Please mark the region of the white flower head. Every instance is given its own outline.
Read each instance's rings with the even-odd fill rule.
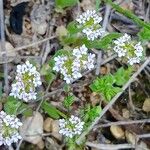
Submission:
[[[9,146],[13,143],[16,142],[22,138],[19,133],[18,130],[21,125],[22,127],[22,124],[19,119],[12,115],[8,115],[3,111],[1,111],[0,114],[0,146],[4,144],[5,145]]]
[[[19,65],[17,67],[17,72],[16,70],[17,74],[15,80],[16,80],[15,83],[12,84],[12,88],[11,91],[10,96],[15,96],[13,97],[21,99],[27,102],[31,100],[35,100],[36,99],[36,95],[37,93],[35,91],[37,86],[38,87],[42,84],[40,76],[40,74],[36,69],[36,67],[32,65],[29,61],[26,61],[25,64]]]
[[[85,12],[76,19],[77,23],[78,21],[79,27],[82,27],[83,28],[82,32],[87,36],[87,39],[92,41],[98,38],[101,38],[105,36],[106,34],[107,36],[107,32],[101,27],[100,22],[102,21],[102,17],[101,17],[97,14],[95,10],[88,10]]]
[[[74,80],[82,77],[82,71],[87,69],[90,70],[93,68],[94,68],[95,62],[95,54],[88,53],[88,50],[86,46],[84,45],[81,46],[81,47],[73,49],[72,54],[71,52],[70,56],[66,56],[64,55],[58,56],[54,58],[55,64],[53,68],[56,72],[60,72],[63,75],[64,79],[68,85],[69,84],[72,83]]]
[[[95,10],[87,10],[87,11],[83,13],[83,14],[78,17],[77,17],[76,21],[80,24],[85,25],[83,24],[88,24],[89,23],[90,25],[90,22],[93,26],[93,24],[97,24],[101,22],[102,21],[102,17],[101,17],[98,15],[97,15]]]
[[[140,42],[138,43],[137,43],[134,41],[132,41],[131,36],[127,34],[124,34],[123,36],[114,41],[115,47],[114,45],[114,49],[113,47],[114,51],[118,54],[118,57],[122,57],[128,60],[126,61],[131,65],[135,64],[136,63],[140,63],[141,59],[141,58],[143,55],[143,51],[144,51],[142,46]]]
[[[59,133],[69,138],[72,138],[76,135],[80,135],[82,132],[84,126],[84,122],[82,122],[80,118],[77,117],[72,115],[70,118],[65,120],[66,119],[61,119],[59,120],[59,124],[60,128]]]

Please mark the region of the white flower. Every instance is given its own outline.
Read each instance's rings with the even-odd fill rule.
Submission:
[[[73,48],[73,55],[77,57],[78,59],[82,57],[81,51],[79,49],[75,48],[74,50]]]
[[[79,24],[79,27],[83,27],[82,33],[83,32],[87,37],[87,39],[92,41],[98,38],[101,38],[105,36],[106,34],[107,36],[107,32],[104,30],[103,29],[100,24],[101,20],[102,22],[102,17],[101,17],[98,15],[97,15],[95,10],[88,10],[85,12],[76,19],[76,20]]]
[[[137,57],[141,57],[143,54],[142,55],[143,51],[143,47],[141,46],[141,42],[137,43],[134,47],[135,49],[135,53]]]
[[[102,38],[108,34],[108,33],[101,28],[95,29],[94,29],[93,25],[92,27],[83,29],[82,33],[83,32],[85,34],[86,34],[88,40],[89,40],[93,41],[99,37]]]
[[[37,86],[38,87],[42,84],[40,76],[40,74],[36,69],[36,67],[29,63],[31,62],[27,61],[26,60],[25,64],[21,65],[18,65],[17,68],[17,74],[15,79],[16,79],[15,83],[12,84],[12,88],[11,91],[10,96],[14,96],[16,98],[22,99],[26,102],[31,101],[29,100],[34,100],[36,99],[36,95],[37,93],[35,91]]]
[[[68,120],[62,119],[59,120],[59,124],[60,128],[59,133],[67,137],[71,138],[75,136],[76,135],[80,135],[82,132],[84,124],[85,123],[81,121],[80,118],[77,117],[72,115]]]
[[[10,146],[12,143],[17,142],[22,138],[18,132],[19,127],[23,125],[22,124],[19,119],[12,115],[8,115],[3,111],[1,111],[0,114],[0,146],[4,144],[5,145],[6,145]]]
[[[127,35],[129,34],[123,34],[125,35],[121,37],[114,41],[115,47],[114,45],[114,49],[113,47],[114,51],[118,54],[118,57],[124,57],[130,65],[132,65],[136,63],[140,63],[142,55],[143,55],[143,48],[140,42],[138,43],[134,43],[136,42],[132,41],[131,36]]]
[[[69,84],[72,83],[74,80],[82,77],[82,73],[81,72],[86,69],[91,70],[93,67],[94,69],[95,59],[95,54],[88,53],[88,50],[86,46],[84,45],[81,46],[81,47],[73,49],[72,54],[69,55],[71,56],[66,56],[64,55],[58,56],[54,58],[55,64],[53,68],[56,72],[60,72],[63,75],[64,79],[68,85]]]
[[[94,64],[95,58],[96,57],[95,54],[93,54],[89,53],[86,65],[89,71],[90,70],[94,68]]]
[[[84,24],[88,21],[93,21],[94,24],[97,24],[101,22],[102,21],[102,17],[101,17],[97,15],[95,10],[88,10],[85,12],[76,19],[76,21],[80,24]]]

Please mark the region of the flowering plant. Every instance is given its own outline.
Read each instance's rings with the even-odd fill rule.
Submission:
[[[115,47],[114,45],[114,50],[118,55],[118,57],[124,57],[124,59],[126,59],[129,64],[132,65],[136,63],[140,63],[141,59],[143,55],[143,51],[144,51],[142,46],[140,41],[139,43],[138,41],[138,43],[134,41],[131,40],[131,36],[127,35],[129,34],[123,34],[125,35],[121,37],[114,41]]]
[[[77,26],[80,28],[83,28],[82,32],[87,36],[87,39],[92,41],[98,38],[101,38],[105,36],[106,34],[107,36],[107,32],[101,27],[100,22],[102,21],[102,17],[101,17],[98,15],[97,14],[95,10],[87,10],[87,11],[83,13],[83,14],[78,17],[77,16],[76,22],[77,20],[78,24]]]
[[[35,88],[39,86],[43,83],[41,83],[40,74],[36,69],[36,67],[32,65],[29,61],[26,61],[26,63],[22,65],[18,65],[17,68],[17,74],[15,78],[15,83],[12,84],[12,89],[10,95],[11,96],[15,96],[13,97],[18,98],[24,100],[26,102],[30,101],[31,100],[35,100],[36,98],[36,94],[37,94],[35,90],[37,89]]]
[[[10,146],[12,143],[17,142],[22,138],[19,134],[18,130],[21,125],[22,127],[22,124],[19,119],[12,115],[8,115],[3,111],[1,111],[0,114],[0,147],[2,144]]]
[[[40,73],[34,65],[27,60],[24,64],[17,65],[15,80],[11,86],[11,91],[4,105],[4,111],[0,111],[0,146],[4,144],[8,146],[22,138],[19,133],[19,129],[22,125],[21,121],[14,115],[23,114],[20,110],[27,109],[27,103],[37,100],[38,90],[40,86],[44,89],[47,84],[49,84],[42,97],[38,97],[41,101],[37,110],[41,108],[44,112],[48,114],[51,118],[59,120],[59,133],[63,135],[68,147],[70,143],[76,145],[75,141],[94,121],[100,114],[102,110],[100,102],[96,105],[87,104],[86,99],[84,102],[82,107],[73,107],[73,103],[77,102],[81,103],[81,99],[77,97],[73,87],[69,85],[83,77],[84,73],[92,71],[96,68],[96,71],[100,72],[101,62],[103,61],[102,66],[104,63],[103,58],[109,55],[106,50],[110,50],[110,54],[117,54],[118,59],[117,60],[125,63],[126,69],[122,68],[118,69],[115,73],[105,73],[106,75],[95,78],[93,82],[87,83],[86,81],[86,87],[88,84],[88,93],[92,92],[101,97],[104,104],[110,102],[115,95],[120,92],[122,87],[127,83],[134,70],[130,68],[135,64],[140,64],[144,57],[144,47],[142,41],[135,39],[126,33],[124,35],[116,32],[110,33],[101,25],[103,20],[99,13],[94,10],[87,10],[80,15],[66,27],[66,33],[59,39],[62,45],[62,49],[55,52],[54,56],[50,57],[49,63],[43,64]],[[44,102],[45,93],[52,91],[49,95],[53,94],[53,90],[50,86],[53,81],[59,77],[64,79],[65,84],[60,84],[65,85],[64,87],[60,86],[59,90],[64,92],[65,97],[62,105],[61,106],[62,112],[48,102]],[[68,5],[63,0],[64,4],[63,9]],[[41,75],[43,80],[47,81],[42,84]],[[30,107],[31,111],[35,107]],[[69,87],[66,91],[65,86]],[[57,91],[54,91],[56,95]],[[76,148],[71,148],[72,150]]]
[[[81,47],[73,49],[73,52],[71,53],[67,53],[67,54],[55,57],[54,58],[55,64],[53,68],[54,71],[59,72],[63,75],[64,79],[66,82],[68,84],[72,82],[73,82],[74,79],[77,79],[82,77],[82,71],[87,69],[90,70],[94,68],[95,58],[95,54],[89,53],[88,54],[88,49],[84,46],[86,45],[82,45]]]

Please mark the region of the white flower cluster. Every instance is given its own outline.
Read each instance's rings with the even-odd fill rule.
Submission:
[[[85,69],[92,70],[90,69],[94,68],[95,58],[95,54],[89,53],[88,54],[88,49],[84,46],[86,45],[83,45],[79,48],[77,48],[73,49],[73,54],[72,52],[71,56],[64,55],[58,56],[54,58],[55,64],[55,66],[53,68],[54,71],[59,72],[64,76],[64,79],[68,85],[69,84],[75,79],[79,79],[78,78],[82,77],[82,73],[81,75],[82,70],[87,70]]]
[[[72,115],[68,120],[62,119],[59,120],[59,124],[60,128],[59,133],[66,136],[67,137],[71,138],[75,136],[76,135],[80,135],[83,129],[84,124],[85,123],[81,121],[80,118],[76,117]]]
[[[18,130],[21,125],[22,127],[22,124],[19,119],[12,115],[8,115],[3,111],[1,111],[0,114],[0,146],[4,144],[5,145],[6,145],[10,146],[12,143],[17,142],[22,138],[19,133]]]
[[[37,93],[35,92],[35,88],[41,85],[42,84],[40,76],[40,74],[36,69],[36,67],[32,65],[29,61],[26,61],[26,63],[22,65],[18,65],[17,68],[17,74],[15,79],[15,83],[12,84],[12,89],[10,95],[10,96],[14,96],[16,99],[16,97],[20,99],[22,99],[26,102],[31,101],[29,100],[34,100],[36,99],[36,95]]]
[[[133,42],[131,38],[132,37],[127,34],[123,34],[125,35],[121,37],[114,41],[115,47],[114,45],[114,50],[118,55],[118,57],[122,57],[126,58],[129,64],[132,65],[136,63],[140,63],[142,55],[143,55],[143,48],[140,42],[138,43]]]
[[[102,38],[103,37],[107,34],[107,32],[103,30],[103,29],[100,25],[101,20],[102,22],[102,17],[101,17],[98,15],[97,15],[95,10],[88,10],[85,12],[76,19],[76,20],[79,24],[79,26],[85,28],[81,31],[85,34],[86,34],[88,40],[94,41],[93,40],[98,38],[98,37]]]

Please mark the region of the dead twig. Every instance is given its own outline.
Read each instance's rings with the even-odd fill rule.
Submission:
[[[112,125],[126,125],[133,124],[137,124],[150,123],[150,119],[144,119],[142,120],[138,120],[124,121],[111,122],[109,123],[100,125],[96,128],[99,128],[104,127],[102,128],[108,127]]]
[[[133,112],[134,110],[135,112],[135,108],[132,100],[131,90],[130,85],[128,89],[129,97],[129,106]]]
[[[150,138],[150,133],[148,134],[143,134],[136,136],[140,139],[145,138]]]
[[[112,150],[125,149],[134,148],[135,146],[131,144],[97,144],[90,142],[86,142],[86,144],[87,146],[95,148],[101,150]]]
[[[103,23],[103,29],[106,30],[108,23],[110,13],[111,7],[108,3],[106,6],[106,9]],[[100,71],[99,70],[101,65],[102,59],[102,51],[98,51],[97,54],[98,54],[97,61],[96,70],[95,74],[98,75],[99,75]]]
[[[4,21],[4,14],[3,9],[4,11],[3,6],[3,0],[0,0],[0,32],[1,42],[0,43],[1,47],[1,51],[2,57],[5,63],[6,61],[7,63],[7,51],[5,47],[5,34],[4,30],[5,32]],[[4,74],[5,88],[4,89],[6,94],[8,94],[8,66],[6,62],[3,66],[4,66]]]
[[[47,41],[50,40],[51,40],[57,37],[58,36],[52,36],[47,38],[46,38],[42,40],[29,44],[24,46],[18,47],[13,49],[13,51],[18,51],[24,49],[26,49],[30,47],[37,46],[37,45]],[[4,55],[5,53],[4,51],[1,55]],[[10,49],[10,51],[11,51],[11,50]],[[0,57],[1,57],[2,56],[0,56]]]

